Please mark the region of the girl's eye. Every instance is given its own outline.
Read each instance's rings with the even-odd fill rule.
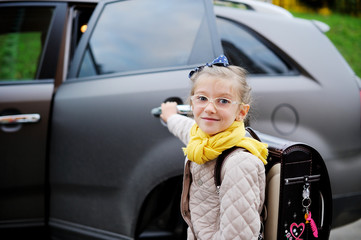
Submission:
[[[232,102],[229,100],[224,98],[221,98],[217,99],[218,103],[225,105],[229,104]]]
[[[197,97],[197,100],[204,102],[208,101],[208,98],[204,96],[201,95]]]

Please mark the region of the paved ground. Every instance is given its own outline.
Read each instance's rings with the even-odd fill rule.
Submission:
[[[361,219],[359,219],[359,220],[355,222],[342,227],[331,230],[330,238],[328,239],[333,240],[360,240],[361,238]]]

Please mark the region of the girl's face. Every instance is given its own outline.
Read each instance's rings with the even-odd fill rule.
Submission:
[[[194,118],[199,127],[207,134],[211,136],[223,131],[230,127],[235,120],[240,121],[244,119],[249,109],[249,105],[245,104],[233,104],[228,108],[225,109],[220,107],[217,108],[214,103],[210,102],[205,106],[201,107],[192,101],[192,105]],[[210,76],[206,74],[202,74],[197,80],[196,85],[194,91],[194,96],[204,96],[210,99],[223,98],[240,103],[240,100],[237,96],[236,90],[232,80],[222,80],[215,77]]]

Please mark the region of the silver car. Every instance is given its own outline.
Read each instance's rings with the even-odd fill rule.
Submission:
[[[190,70],[224,53],[232,63],[245,67],[249,72],[249,81],[254,93],[252,116],[249,123],[256,130],[289,140],[304,142],[316,148],[326,161],[333,191],[333,226],[339,226],[360,218],[361,182],[361,135],[360,80],[337,50],[314,22],[275,14],[269,14],[212,5],[209,0],[167,0],[99,1],[85,0],[65,1],[1,1],[0,6],[0,191],[0,235],[18,239],[28,238],[85,239],[184,239],[185,227],[179,212],[179,197],[181,189],[184,159],[181,149],[182,145],[151,113],[151,109],[168,100],[185,103],[190,85],[187,77]]]

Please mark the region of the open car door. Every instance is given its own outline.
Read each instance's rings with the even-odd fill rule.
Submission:
[[[189,90],[188,74],[191,69],[221,54],[221,45],[217,35],[212,3],[207,0],[157,0],[153,1],[139,0],[135,1],[102,1],[98,3],[87,25],[87,30],[81,38],[74,54],[67,79],[57,89],[54,100],[51,131],[50,162],[50,194],[49,224],[52,234],[59,238],[84,239],[129,239],[153,236],[177,240],[184,232],[178,226],[183,224],[179,209],[179,199],[183,172],[184,158],[181,150],[182,144],[170,134],[151,113],[151,109],[171,97],[183,102]]]
[[[0,3],[0,146],[1,150],[0,165],[0,235],[2,239],[8,236],[12,239],[37,238],[45,233],[44,228],[46,224],[47,189],[47,175],[46,170],[48,164],[46,160],[49,119],[57,61],[65,13],[65,5],[61,3],[40,3],[35,5],[27,3],[11,3]]]

